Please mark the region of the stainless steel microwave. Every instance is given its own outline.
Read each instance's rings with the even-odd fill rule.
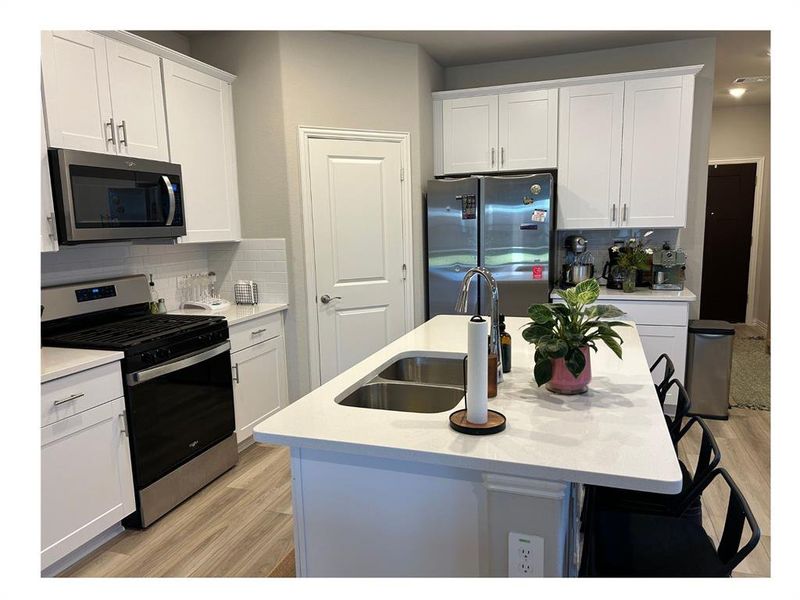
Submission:
[[[181,168],[178,164],[149,160],[56,148],[49,148],[48,154],[59,243],[64,244],[156,238],[175,238],[186,234]]]

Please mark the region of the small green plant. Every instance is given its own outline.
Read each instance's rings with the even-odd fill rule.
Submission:
[[[625,269],[649,270],[651,257],[653,251],[645,245],[643,239],[639,238],[631,238],[626,241],[624,246],[620,247],[614,247],[613,250],[618,253],[618,265]]]
[[[578,377],[587,364],[581,348],[588,347],[597,352],[597,340],[604,342],[621,360],[622,356],[622,338],[613,328],[629,324],[623,322],[602,320],[621,316],[625,313],[613,305],[590,305],[596,301],[600,291],[596,279],[588,279],[569,289],[556,291],[566,304],[534,304],[529,307],[528,314],[532,322],[524,327],[522,334],[524,339],[536,346],[534,358],[534,377],[539,387],[552,379],[552,359],[563,358],[567,368],[573,376]]]

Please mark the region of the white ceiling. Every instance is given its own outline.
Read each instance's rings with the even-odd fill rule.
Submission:
[[[715,105],[769,104],[770,82],[746,86],[749,91],[738,101],[727,93],[735,76],[770,75],[770,62],[767,52],[770,46],[770,31],[350,31],[346,33],[419,44],[441,65],[445,67],[564,54],[704,37],[715,37],[717,41],[715,77]]]

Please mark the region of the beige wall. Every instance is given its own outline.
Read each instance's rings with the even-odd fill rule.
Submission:
[[[329,32],[226,32],[192,36],[192,56],[238,75],[233,88],[243,232],[246,238],[265,235],[287,237],[291,306],[287,318],[287,344],[290,396],[293,400],[310,391],[308,328],[299,164],[298,126],[309,126],[410,132],[413,211],[415,312],[418,323],[424,314],[422,204],[423,185],[432,174],[432,121],[430,91],[442,88],[443,70],[416,45]]]
[[[753,315],[756,320],[766,325],[770,318],[770,105],[715,108],[712,115],[712,124],[709,156],[709,160],[764,157],[764,171],[762,183],[762,197],[758,246],[754,250],[756,254],[756,275],[753,302]]]
[[[688,252],[687,286],[699,296],[700,290],[705,213],[708,149],[712,110],[715,48],[715,39],[699,39],[563,55],[454,67],[445,70],[445,89],[454,89],[562,78],[700,64],[705,65],[696,78],[689,180],[689,203],[687,217],[687,227],[680,232],[678,243]],[[692,319],[699,315],[699,301],[692,306]]]

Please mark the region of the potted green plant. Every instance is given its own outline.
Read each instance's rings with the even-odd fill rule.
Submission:
[[[624,246],[613,248],[613,251],[620,253],[617,262],[617,266],[625,271],[625,277],[623,280],[623,291],[629,293],[635,291],[637,270],[649,270],[651,263],[652,249],[646,246],[643,238],[630,238],[625,242]],[[648,232],[647,236],[653,232]]]
[[[597,352],[597,342],[604,342],[621,360],[622,356],[622,338],[613,328],[629,325],[621,321],[605,320],[621,316],[625,313],[613,305],[593,304],[599,296],[599,285],[595,279],[589,279],[572,288],[556,291],[566,304],[534,304],[529,307],[528,314],[532,322],[523,329],[523,338],[536,346],[534,358],[534,378],[538,386],[545,384],[550,391],[563,394],[576,394],[585,392],[591,379],[591,370],[589,348]]]

